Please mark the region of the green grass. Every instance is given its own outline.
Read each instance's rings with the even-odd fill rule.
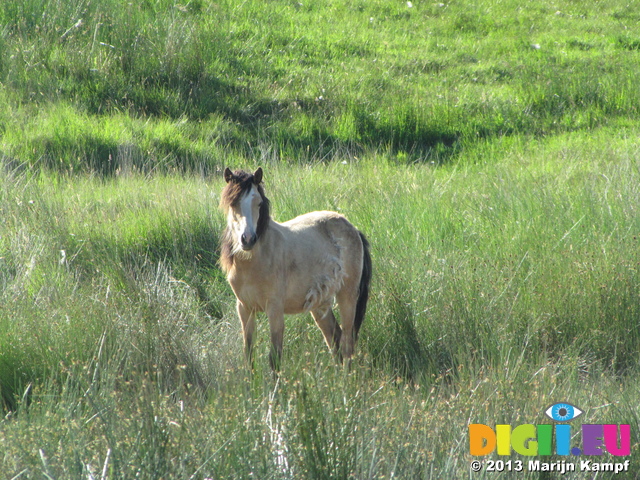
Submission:
[[[574,134],[542,141],[520,138],[494,151],[491,164],[428,169],[399,165],[386,154],[353,163],[311,167],[271,166],[265,178],[276,218],[283,219],[318,207],[344,211],[372,240],[375,274],[370,307],[352,374],[335,367],[316,327],[307,316],[289,318],[285,339],[285,360],[281,379],[275,383],[268,372],[266,322],[260,322],[256,373],[250,377],[244,368],[233,296],[216,266],[216,240],[225,219],[215,210],[222,181],[172,176],[116,178],[4,177],[3,215],[2,387],[5,404],[14,408],[0,432],[8,453],[2,467],[13,474],[87,477],[107,463],[110,476],[201,478],[306,476],[336,478],[464,476],[468,469],[466,427],[467,423],[544,423],[543,409],[557,400],[568,399],[585,410],[589,422],[631,423],[637,430],[638,295],[639,173],[633,134],[602,130],[588,137]]]
[[[3,144],[5,153],[33,165],[43,164],[62,170],[110,172],[133,165],[145,169],[210,169],[220,165],[228,154],[298,162],[325,160],[385,147],[409,162],[454,160],[479,140],[517,134],[546,135],[597,127],[633,124],[638,115],[639,95],[635,80],[638,75],[638,18],[628,4],[614,0],[582,5],[569,2],[523,6],[516,1],[436,4],[416,1],[410,9],[405,2],[241,2],[105,1],[70,4],[57,0],[7,2],[0,7],[0,22],[4,25],[0,68]]]
[[[576,423],[631,423],[633,473],[638,464],[640,312],[640,175],[637,11],[627,2],[447,2],[272,2],[147,1],[143,2],[27,0],[0,5],[0,405],[0,471],[9,479],[42,478],[513,478],[509,473],[470,473],[467,424],[549,423],[543,411],[556,401],[569,401],[586,412]],[[351,372],[337,367],[309,315],[287,318],[282,375],[275,381],[268,368],[268,323],[259,321],[255,373],[245,369],[234,297],[218,265],[218,239],[226,221],[217,208],[222,166],[262,167],[274,217],[282,221],[307,211],[329,209],[343,212],[370,240],[374,265],[370,304]],[[531,472],[522,478],[550,478]]]

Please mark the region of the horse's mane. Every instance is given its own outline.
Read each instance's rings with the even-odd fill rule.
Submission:
[[[258,241],[267,229],[270,221],[270,203],[265,194],[262,182],[262,178],[258,179],[252,174],[242,170],[237,170],[228,176],[225,176],[227,183],[222,192],[220,202],[220,208],[226,211],[233,206],[237,205],[241,198],[245,194],[250,190],[252,185],[256,185],[258,192],[261,195],[262,203],[260,207],[256,234]],[[235,247],[233,238],[228,225],[224,231],[221,238],[221,248],[220,263],[224,273],[228,272],[233,264]]]

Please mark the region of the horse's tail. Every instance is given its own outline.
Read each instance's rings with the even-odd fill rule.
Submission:
[[[357,340],[360,327],[364,319],[369,295],[369,289],[372,273],[372,264],[369,244],[365,236],[360,231],[359,233],[363,246],[363,264],[359,288],[359,293],[357,301],[354,322],[354,339]]]

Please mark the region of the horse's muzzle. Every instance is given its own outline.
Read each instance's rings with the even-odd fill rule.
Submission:
[[[248,235],[246,234],[242,234],[241,237],[241,246],[244,251],[248,251],[252,249],[257,241],[257,235],[255,234]]]

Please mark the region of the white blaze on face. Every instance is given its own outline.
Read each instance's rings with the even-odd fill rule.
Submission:
[[[259,193],[253,184],[250,190],[241,198],[238,205],[229,209],[229,219],[233,227],[236,244],[236,250],[251,250],[257,240],[256,234],[261,198]]]

